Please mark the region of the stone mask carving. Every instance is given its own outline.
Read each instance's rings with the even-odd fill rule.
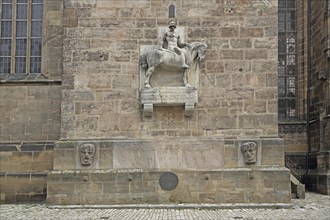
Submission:
[[[255,164],[257,159],[257,144],[254,142],[245,142],[241,144],[241,151],[243,155],[245,162],[245,164]]]
[[[79,153],[81,164],[84,166],[90,166],[92,165],[95,154],[96,148],[94,144],[90,143],[85,143],[79,146]]]

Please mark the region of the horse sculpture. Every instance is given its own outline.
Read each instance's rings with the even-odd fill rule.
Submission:
[[[152,50],[140,56],[140,63],[142,68],[145,72],[145,76],[144,85],[146,88],[150,88],[150,77],[154,72],[156,68],[162,66],[169,69],[174,69],[178,71],[184,70],[183,78],[183,82],[186,87],[190,86],[187,79],[189,68],[183,68],[182,67],[182,59],[180,55],[173,51],[163,48],[159,48],[161,49]],[[189,67],[195,61],[200,61],[204,59],[206,52],[207,46],[205,43],[197,42],[193,42],[184,47],[186,62]]]

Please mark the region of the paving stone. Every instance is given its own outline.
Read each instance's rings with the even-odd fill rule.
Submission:
[[[168,206],[159,204],[158,205],[148,204],[142,205],[118,206],[48,206],[43,204],[0,205],[0,219],[5,220],[33,219],[36,220],[55,220],[59,219],[64,220],[95,220],[100,220],[102,219],[113,220],[198,220],[202,219],[209,220],[233,220],[237,219],[254,220],[262,220],[266,219],[273,220],[330,220],[330,196],[306,192],[306,199],[298,200],[292,200],[292,208],[279,208],[277,209],[233,206],[221,207],[216,208],[205,204],[190,204],[189,206],[180,204]]]

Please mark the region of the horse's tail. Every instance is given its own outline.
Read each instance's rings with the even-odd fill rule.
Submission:
[[[146,57],[147,55],[146,54],[142,54],[140,57],[140,64],[143,69],[147,69],[148,65]]]

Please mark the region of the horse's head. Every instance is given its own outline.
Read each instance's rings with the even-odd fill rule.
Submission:
[[[202,61],[205,57],[207,49],[207,45],[205,43],[201,43],[201,46],[198,48],[197,53],[197,57],[196,57],[198,61]]]
[[[192,59],[198,59],[196,60],[201,61],[205,58],[207,47],[207,45],[205,43],[199,42],[193,42],[189,44],[188,47],[192,57]]]

